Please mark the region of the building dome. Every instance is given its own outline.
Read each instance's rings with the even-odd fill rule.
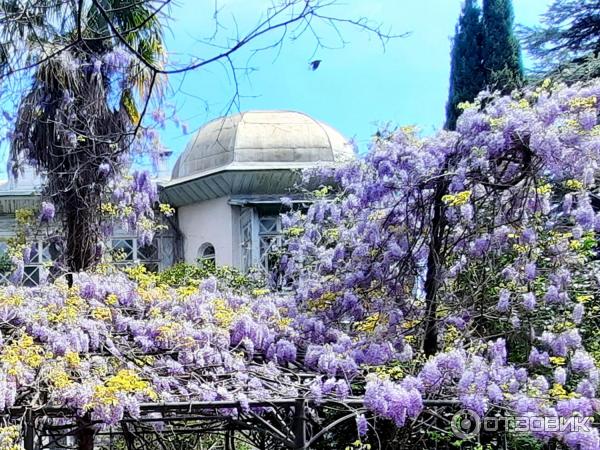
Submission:
[[[294,168],[301,168],[320,162],[341,162],[354,158],[353,148],[341,134],[323,122],[318,121],[303,113],[287,111],[250,111],[210,121],[196,132],[175,164],[172,174],[172,182],[185,178],[196,178],[223,170],[242,170]]]

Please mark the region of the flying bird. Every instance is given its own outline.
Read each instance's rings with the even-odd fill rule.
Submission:
[[[309,63],[310,70],[314,71],[318,69],[322,61],[323,60],[314,60]]]

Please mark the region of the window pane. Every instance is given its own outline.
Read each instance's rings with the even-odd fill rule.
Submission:
[[[112,241],[113,250],[119,261],[131,261],[134,259],[133,248],[133,239],[119,239]]]
[[[138,259],[143,260],[158,260],[158,249],[156,245],[155,244],[151,244],[143,247],[138,247]]]
[[[28,287],[35,286],[39,285],[39,266],[25,266],[24,268],[23,285]]]
[[[204,248],[202,256],[205,259],[211,258],[214,259],[215,255],[215,250],[213,246],[211,245],[208,246]]]
[[[38,243],[36,243],[31,246],[31,251],[30,255],[29,262],[33,264],[38,263],[39,263],[39,258]]]
[[[144,263],[143,265],[149,272],[154,273],[158,273],[159,269],[158,263]]]
[[[276,233],[277,231],[277,218],[275,217],[262,217],[259,219],[260,227],[259,232],[260,234],[269,233]]]
[[[44,243],[43,246],[41,257],[42,262],[47,262],[52,260],[51,254],[50,251],[50,244],[46,243]]]

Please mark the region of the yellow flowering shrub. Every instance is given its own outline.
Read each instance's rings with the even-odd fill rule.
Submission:
[[[18,443],[21,435],[21,430],[20,426],[16,425],[9,425],[7,426],[0,427],[0,450],[21,450],[24,448]]]
[[[29,334],[24,334],[18,339],[13,341],[9,344],[5,346],[0,356],[0,362],[6,366],[8,375],[19,376],[27,366],[34,369],[39,368],[42,364],[47,356],[41,346],[34,343],[34,339]]]
[[[469,202],[472,193],[469,189],[455,194],[447,194],[442,197],[442,201],[446,204],[450,206],[457,207],[465,204]]]
[[[569,179],[564,182],[565,187],[568,189],[576,191],[583,189],[584,185],[581,181],[574,179]]]
[[[118,394],[142,394],[153,400],[157,400],[158,396],[151,386],[149,382],[139,377],[133,370],[124,369],[118,371],[116,374],[108,378],[103,385],[96,386],[91,404],[87,405],[88,409],[93,407],[95,404],[111,406],[115,406],[119,403]]]

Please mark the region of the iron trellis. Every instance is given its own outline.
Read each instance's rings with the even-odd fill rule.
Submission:
[[[350,398],[343,401],[329,400],[322,402],[304,398],[254,401],[244,406],[239,402],[228,401],[151,403],[141,403],[139,417],[124,417],[118,425],[102,429],[95,427],[100,423],[91,421],[88,416],[77,418],[70,409],[59,407],[30,408],[26,407],[15,407],[8,410],[5,420],[13,423],[22,422],[23,436],[23,446],[25,450],[92,449],[112,449],[116,440],[123,442],[128,450],[197,450],[210,448],[214,450],[235,450],[237,442],[245,442],[260,450],[306,450],[346,421],[354,420],[357,414],[365,411],[362,398]],[[426,405],[433,407],[456,406],[458,402],[451,400],[426,400]],[[324,414],[328,409],[344,413],[327,422]],[[204,445],[207,441],[213,446],[208,447]]]

